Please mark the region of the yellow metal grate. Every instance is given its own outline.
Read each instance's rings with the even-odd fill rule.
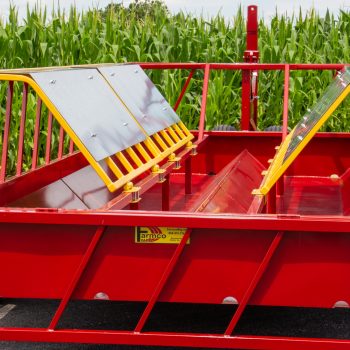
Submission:
[[[33,89],[88,161],[111,192],[124,187],[124,191],[133,191],[133,185],[131,181],[146,171],[150,170],[155,173],[160,172],[158,164],[164,160],[174,162],[179,160],[174,153],[183,147],[193,147],[191,141],[194,137],[176,115],[175,122],[166,124],[165,128],[149,134],[136,118],[128,106],[106,81],[97,70],[87,72],[89,75],[83,84],[88,84],[99,79],[99,87],[103,87],[109,100],[118,101],[120,108],[124,108],[123,113],[124,123],[119,125],[129,126],[127,137],[117,145],[119,149],[111,154],[110,149],[100,149],[99,155],[108,152],[108,156],[98,158],[94,154],[92,146],[97,134],[91,131],[90,145],[80,135],[87,135],[86,130],[77,130],[72,124],[66,113],[62,113],[62,105],[58,104],[56,100],[52,98],[52,91],[55,80],[51,79],[45,86],[34,74],[41,72],[58,74],[56,70],[35,70],[35,73],[22,71],[18,74],[8,73],[0,74],[0,81],[17,81],[26,83]],[[98,120],[93,120],[97,129],[105,128],[105,135],[110,135],[109,125],[103,125],[103,121],[99,121],[97,115],[92,116]],[[77,111],[77,106],[88,102],[75,97],[76,98],[64,103],[73,106],[72,111]],[[69,67],[64,70],[65,77],[74,71]],[[50,75],[44,75],[44,83],[48,81]],[[138,135],[133,138],[132,130],[136,130]],[[107,144],[101,136],[100,145]],[[107,165],[111,172],[106,171],[103,162]],[[100,93],[100,89],[96,89],[96,94]],[[79,68],[79,75],[84,68]],[[122,143],[125,147],[119,147]],[[61,81],[58,79],[57,86]],[[67,99],[71,98],[68,93]]]

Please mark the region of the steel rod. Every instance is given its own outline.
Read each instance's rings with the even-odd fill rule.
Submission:
[[[52,128],[53,116],[51,112],[49,112],[48,117],[47,131],[46,142],[45,162],[46,165],[50,163],[51,155],[51,148],[52,132]]]
[[[286,137],[288,132],[288,114],[289,94],[289,81],[290,75],[289,66],[290,65],[286,64],[284,74],[285,74],[284,79],[284,88],[283,107],[283,115],[282,134],[282,140],[283,142]]]
[[[231,335],[234,330],[244,311],[250,299],[257,287],[257,286],[266,270],[274,254],[282,239],[284,232],[281,231],[276,234],[263,259],[251,282],[249,286],[244,294],[242,299],[227,328],[224,334],[227,336]]]
[[[187,78],[185,83],[177,100],[174,107],[174,109],[176,112],[187,90],[189,84],[196,70],[194,69],[192,69],[188,77]]]
[[[50,323],[48,329],[51,331],[55,329],[61,317],[79,282],[87,266],[90,261],[93,254],[104,232],[105,228],[104,226],[97,227],[97,229],[78,267],[74,274],[74,275],[56,312]]]
[[[38,98],[37,102],[36,111],[35,123],[34,132],[33,148],[32,159],[32,170],[35,170],[37,166],[38,156],[39,139],[40,133],[40,126],[41,116],[42,106],[42,102],[41,98]]]
[[[138,333],[141,332],[144,326],[152,311],[154,306],[160,295],[170,276],[173,271],[180,256],[183,251],[186,244],[190,236],[191,230],[187,229],[179,244],[176,247],[175,251],[170,260],[165,270],[154,291],[147,305],[136,326],[134,332]]]
[[[59,132],[59,137],[58,154],[57,159],[62,159],[63,154],[64,142],[64,130],[61,125]]]
[[[21,175],[22,171],[23,162],[24,142],[25,130],[26,118],[27,110],[28,88],[28,84],[24,82],[23,86],[22,103],[21,112],[20,127],[19,131],[18,150],[17,157],[16,174],[17,176]]]

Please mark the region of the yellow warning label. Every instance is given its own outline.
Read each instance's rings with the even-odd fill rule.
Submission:
[[[185,228],[180,228],[158,227],[135,227],[135,243],[147,243],[170,244],[179,244],[185,233],[187,229]],[[190,239],[188,239],[187,244],[190,244]]]

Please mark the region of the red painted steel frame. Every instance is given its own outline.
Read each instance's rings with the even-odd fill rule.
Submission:
[[[341,296],[347,297],[350,284],[346,278],[350,261],[347,248],[350,244],[350,216],[314,216],[261,214],[243,215],[168,211],[171,201],[169,190],[169,174],[175,165],[167,163],[162,166],[166,171],[167,181],[163,186],[161,197],[164,211],[140,211],[136,203],[131,211],[112,210],[125,207],[130,201],[129,195],[118,197],[99,210],[29,209],[0,208],[0,232],[3,252],[0,248],[0,263],[7,266],[2,276],[3,284],[2,295],[22,297],[40,297],[61,299],[60,304],[47,328],[0,328],[0,340],[67,342],[198,347],[202,348],[281,349],[350,349],[350,340],[344,340],[232,335],[247,305],[272,305],[328,307]],[[262,70],[280,70],[285,72],[282,138],[287,134],[289,71],[299,69],[341,69],[345,65],[301,65],[242,63],[244,64],[142,63],[144,69],[191,69],[175,105],[175,109],[180,105],[195,70],[204,70],[201,110],[198,137],[199,154],[193,162],[189,150],[183,150],[180,154],[185,162],[185,194],[192,193],[192,173],[206,174],[206,170],[218,172],[232,155],[248,148],[262,163],[268,159],[274,142],[279,143],[282,134],[237,132],[205,134],[205,116],[210,74],[211,70],[241,70],[247,79],[243,87],[242,128],[248,130],[251,116],[251,72]],[[223,334],[202,334],[155,332],[143,332],[144,327],[157,301],[178,302],[221,303],[222,298],[233,293],[237,296],[239,304]],[[71,299],[91,299],[101,285],[108,289],[112,300],[146,301],[147,305],[133,331],[90,330],[78,329],[57,329],[57,324]],[[346,154],[350,140],[349,134],[318,135],[291,171],[313,173],[308,156],[317,157],[330,169],[345,170],[350,167],[350,157]],[[57,180],[66,172],[73,171],[74,166],[71,162],[78,160],[77,168],[85,165],[77,154],[50,165],[52,124],[52,115],[48,115],[48,129],[45,160],[48,167],[36,169],[41,108],[40,100],[35,121],[32,173],[22,176],[22,151],[18,153],[17,184],[25,188],[24,177],[37,178],[50,169],[57,169],[46,183]],[[153,227],[183,227],[187,229],[179,245],[136,245],[133,240],[135,225]],[[1,182],[5,181],[8,140],[11,118],[13,86],[10,82],[8,93],[2,157]],[[158,182],[158,175],[150,175],[140,181],[145,192]],[[23,144],[26,102],[23,98],[19,147]],[[249,27],[248,47],[254,51],[256,29]],[[63,157],[64,132],[60,129],[58,159]],[[268,204],[268,212],[276,212],[276,196]],[[305,283],[290,291],[286,286],[291,281]],[[44,275],[50,288],[38,282]],[[34,279],[24,289],[22,279]],[[339,155],[343,162],[339,163],[330,153]],[[152,266],[146,271],[140,271],[140,266]],[[185,244],[191,234],[191,245]],[[1,186],[10,186],[10,180]],[[28,93],[24,85],[24,96]],[[313,282],[314,288],[307,289]],[[73,152],[72,142],[69,152]],[[33,191],[37,183],[31,185]],[[328,151],[328,158],[323,158]]]
[[[147,332],[143,333],[116,331],[69,330],[48,331],[47,329],[33,329],[29,328],[23,329],[8,328],[0,331],[1,339],[6,340],[44,342],[90,343],[95,344],[120,344],[154,346],[174,346],[204,348],[219,348],[271,350],[298,350],[302,349],[313,350],[348,350],[350,346],[350,340],[297,338],[285,337],[259,336],[231,336],[231,337],[208,334],[202,334],[158,333]]]

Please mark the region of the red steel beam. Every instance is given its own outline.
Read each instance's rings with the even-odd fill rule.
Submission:
[[[290,79],[289,65],[287,64],[285,65],[284,76],[284,88],[283,107],[283,116],[282,135],[282,141],[286,138],[288,131],[288,116],[289,96],[289,77]]]
[[[268,266],[273,256],[281,241],[283,236],[283,232],[278,232],[274,238],[268,250],[261,263],[250,284],[244,295],[227,328],[224,334],[227,336],[230,336],[234,330],[244,311],[249,301]]]
[[[179,346],[188,347],[211,348],[251,349],[268,350],[299,350],[303,349],[312,350],[348,350],[350,346],[350,340],[310,338],[277,337],[269,336],[223,336],[210,334],[172,333],[160,333],[154,332],[138,333],[127,331],[93,330],[61,330],[49,331],[44,328],[0,328],[0,336],[3,341],[57,342],[76,343],[109,344],[120,344],[154,346]]]
[[[210,63],[210,69],[215,70],[219,69],[228,70],[240,70],[244,69],[257,70],[284,70],[285,66],[283,63],[279,64],[274,64],[252,63]],[[290,64],[290,70],[339,70],[344,68],[347,64]]]
[[[258,7],[255,5],[252,5],[248,6],[247,27],[246,49],[247,50],[252,50],[257,51],[258,49]]]
[[[119,226],[132,226],[131,223],[136,222],[138,226],[155,226],[174,227],[216,229],[225,229],[260,230],[310,232],[339,232],[350,233],[350,217],[328,216],[321,216],[277,215],[244,215],[220,214],[185,212],[169,212],[153,211],[151,216],[148,211],[141,210],[136,212],[123,210],[117,211],[112,210],[104,212],[101,210],[84,210],[83,216],[81,210],[69,210],[61,209],[5,208],[0,210],[0,223],[54,224],[62,225],[67,224],[101,226],[99,225]]]
[[[62,300],[61,301],[59,306],[49,325],[48,330],[53,331],[56,327],[61,317],[79,282],[93,254],[104,232],[105,228],[104,226],[100,226],[96,231],[77,269],[68,287]]]
[[[207,65],[209,65],[211,70],[240,70],[244,69],[259,70],[284,70],[286,64],[282,63],[267,63],[269,64],[261,63],[199,63],[138,63],[142,68],[147,69],[189,69],[204,70]],[[340,70],[349,64],[290,64],[290,70]]]
[[[241,103],[241,121],[240,126],[242,131],[248,131],[250,128],[251,107],[250,103],[251,93],[251,71],[249,70],[242,70],[242,82]]]
[[[189,84],[196,70],[194,69],[192,69],[189,75],[186,80],[186,81],[178,98],[176,102],[174,107],[174,111],[177,111],[178,108],[187,90]]]
[[[135,332],[140,333],[142,330],[153,309],[155,304],[157,301],[169,278],[177,263],[180,256],[183,251],[186,244],[190,236],[191,230],[187,229],[185,233],[180,242],[176,247],[175,251],[165,269],[163,274],[152,295],[147,305],[136,326],[134,330]]]

